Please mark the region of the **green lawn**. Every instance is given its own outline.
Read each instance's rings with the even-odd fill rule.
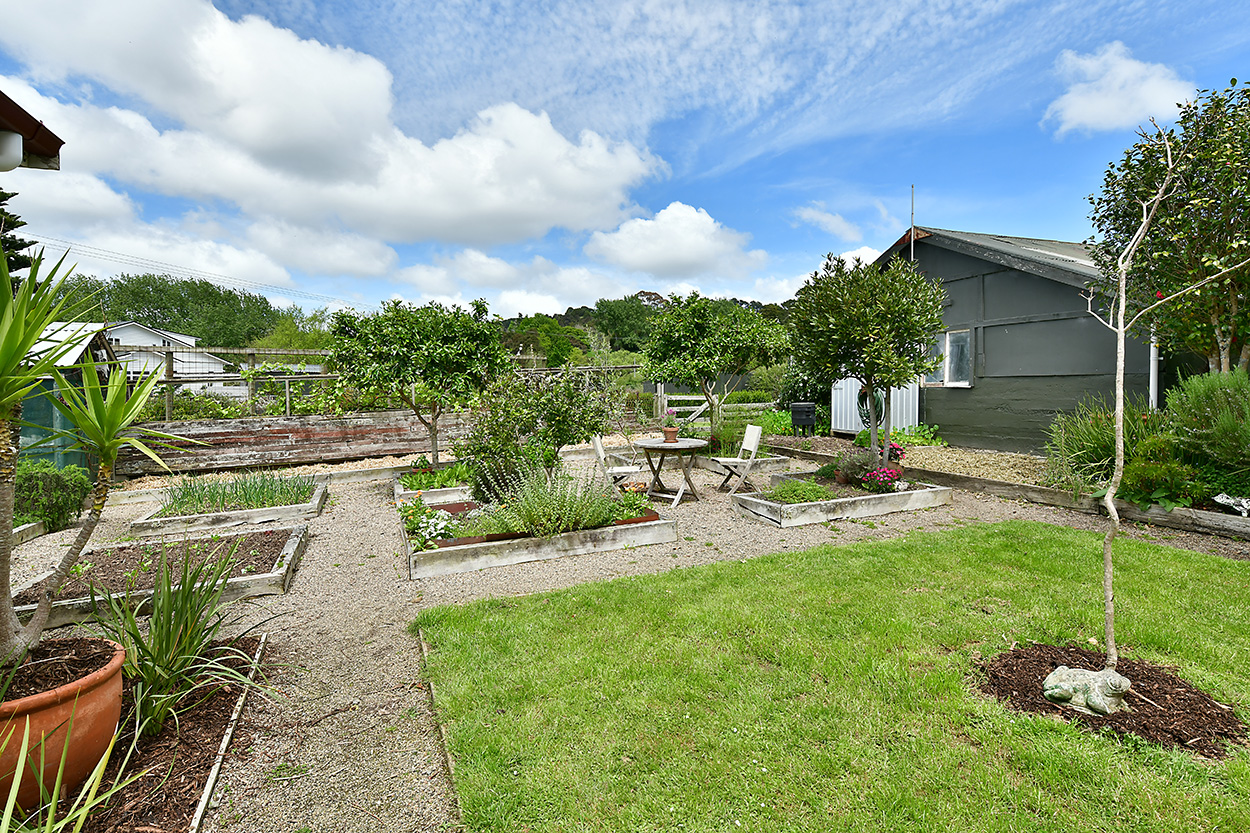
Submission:
[[[1101,536],[1041,524],[1011,522],[841,547],[828,547],[591,585],[536,596],[425,611],[416,622],[434,648],[428,665],[449,739],[465,821],[472,831],[1056,831],[1250,831],[1250,751],[1217,763],[1013,712],[975,692],[974,656],[997,654],[1015,640],[1061,643],[1101,636]],[[1118,635],[1124,655],[1177,665],[1181,674],[1250,719],[1250,564],[1131,541],[1120,541],[1117,552]]]

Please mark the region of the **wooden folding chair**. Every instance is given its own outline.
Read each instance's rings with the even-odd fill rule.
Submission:
[[[710,458],[729,470],[717,488],[724,489],[731,479],[737,477],[738,481],[728,494],[733,495],[743,484],[748,482],[749,474],[755,462],[762,433],[761,425],[747,425],[741,448],[737,457],[716,457]]]
[[[639,474],[646,470],[643,465],[613,465],[605,451],[601,436],[596,435],[591,438],[592,445],[601,467],[614,486],[619,489],[622,483],[633,475]]]

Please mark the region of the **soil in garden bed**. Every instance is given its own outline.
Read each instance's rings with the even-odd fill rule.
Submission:
[[[1100,670],[1104,666],[1105,654],[1073,646],[1033,645],[1006,651],[981,665],[986,677],[980,689],[1019,711],[1058,716],[1094,731],[1109,730],[1121,735],[1133,735],[1166,747],[1187,749],[1210,758],[1226,757],[1228,744],[1245,744],[1250,737],[1246,726],[1229,707],[1220,704],[1176,675],[1176,669],[1123,658],[1118,661],[1117,670],[1132,682],[1127,701],[1133,711],[1106,716],[1088,715],[1050,703],[1042,694],[1042,682],[1049,673],[1059,666]]]
[[[89,597],[91,583],[110,592],[152,590],[163,550],[174,576],[180,575],[182,560],[190,556],[193,564],[208,559],[231,555],[234,561],[230,577],[269,573],[290,536],[290,529],[274,529],[239,535],[137,543],[87,553],[79,563],[85,567],[80,574],[72,574],[57,594],[58,600]],[[14,603],[19,606],[36,603],[45,586],[41,583],[15,596]]]
[[[135,831],[182,831],[188,829],[240,692],[239,685],[230,685],[215,692],[208,699],[181,715],[178,721],[168,720],[158,735],[141,737],[122,778],[149,769],[148,774],[129,785],[110,800],[108,807],[91,815],[83,833],[117,833]],[[123,730],[118,739],[101,789],[114,784],[121,763],[134,738],[130,681],[124,685],[121,726]],[[243,637],[234,646],[250,658],[256,654],[259,637]],[[240,722],[233,745],[249,744],[244,724]],[[240,658],[227,661],[244,674],[246,663]]]

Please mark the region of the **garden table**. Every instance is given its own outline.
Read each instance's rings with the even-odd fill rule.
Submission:
[[[675,442],[666,442],[661,439],[643,439],[634,442],[635,447],[642,449],[648,466],[652,474],[652,480],[647,492],[648,497],[674,497],[670,507],[676,507],[687,494],[695,500],[700,499],[690,476],[694,453],[708,445],[708,440],[688,438],[680,438]],[[660,476],[665,458],[670,455],[677,456],[684,480],[676,491],[664,486]]]

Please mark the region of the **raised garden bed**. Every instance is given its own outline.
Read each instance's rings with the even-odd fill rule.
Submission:
[[[229,553],[237,544],[236,561],[222,600],[285,593],[307,543],[307,526],[301,525],[288,529],[270,530],[229,537],[220,536],[169,542],[144,542],[85,551],[78,563],[88,566],[79,574],[71,575],[53,605],[49,620],[49,628],[89,621],[94,615],[88,587],[89,581],[117,596],[130,588],[133,601],[141,603],[150,598],[157,566],[163,547],[174,570],[188,554],[197,560]],[[14,596],[19,618],[25,621],[33,614],[42,583],[49,577],[49,573],[19,588]]]
[[[751,470],[751,475],[764,474],[786,471],[790,463],[790,458],[783,456],[767,456],[756,458]],[[695,468],[710,470],[722,476],[728,473],[726,468],[711,458],[696,454],[693,459]],[[733,456],[727,454],[721,456]]]
[[[824,522],[832,520],[869,517],[897,512],[910,511],[949,504],[951,500],[951,489],[946,487],[915,482],[910,490],[883,494],[865,493],[858,495],[813,502],[789,504],[769,500],[760,493],[740,493],[730,496],[736,510],[745,517],[783,528]],[[773,487],[785,480],[802,480],[814,478],[814,473],[798,473],[785,475],[773,475],[771,480]]]
[[[19,526],[14,529],[12,535],[12,546],[16,546],[30,541],[46,533],[46,524],[42,521],[35,521],[35,522]]]
[[[204,514],[156,518],[161,509],[157,508],[131,523],[130,530],[137,534],[155,534],[199,531],[233,526],[281,521],[303,520],[319,515],[324,507],[328,494],[328,487],[324,479],[318,478],[311,499],[305,503],[282,506],[227,511]]]
[[[498,566],[552,559],[598,551],[606,551],[659,543],[670,543],[677,540],[676,521],[662,519],[656,512],[641,517],[615,522],[605,527],[564,533],[544,538],[491,535],[438,541],[436,549],[414,549],[406,534],[411,579],[458,573]],[[455,514],[473,508],[473,504],[461,502],[441,505],[436,507]]]

